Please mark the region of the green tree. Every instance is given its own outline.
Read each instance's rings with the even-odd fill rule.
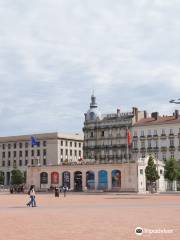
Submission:
[[[156,164],[155,166],[154,160],[152,156],[150,156],[148,160],[148,164],[145,170],[146,178],[146,179],[150,184],[151,191],[152,191],[152,187],[153,185],[156,181],[157,180],[160,178],[158,174],[158,171],[156,169]]]
[[[11,184],[14,185],[19,185],[24,183],[24,178],[23,174],[20,170],[16,169],[14,169],[13,171],[12,169]]]
[[[165,161],[165,178],[170,181],[173,181],[177,179],[178,177],[178,166],[177,161],[173,158],[170,159]]]
[[[0,185],[4,185],[4,177],[1,171],[0,173]]]

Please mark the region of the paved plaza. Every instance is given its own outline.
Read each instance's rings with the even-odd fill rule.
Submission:
[[[34,208],[25,206],[29,196],[22,194],[11,195],[7,193],[0,193],[0,239],[3,240],[62,240],[90,240],[88,239],[97,240],[144,239],[157,239],[180,240],[180,195],[141,195],[108,193],[106,194],[97,194],[69,193],[65,199],[62,195],[56,199],[53,194],[37,194],[37,203],[38,207]],[[135,233],[135,227],[141,227],[146,230],[170,230],[170,233],[145,233],[141,236],[137,236]]]

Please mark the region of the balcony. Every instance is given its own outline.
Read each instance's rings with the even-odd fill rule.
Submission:
[[[147,152],[152,152],[153,150],[153,148],[152,147],[148,147],[147,150]]]
[[[146,148],[145,147],[141,147],[140,152],[143,153],[141,152],[146,152]]]
[[[158,139],[158,135],[156,133],[154,136],[153,134],[153,139],[156,139],[154,140]]]
[[[159,151],[159,147],[154,147],[153,150],[154,152],[158,152]]]
[[[167,147],[161,147],[161,152],[167,152]]]
[[[132,151],[132,153],[138,153],[139,152],[138,148],[133,148]]]
[[[165,134],[161,134],[160,138],[162,139],[166,139],[167,137],[167,135]]]
[[[151,140],[153,136],[151,135],[147,135],[147,139],[150,140]]]
[[[138,138],[138,136],[133,136],[133,140],[137,140]]]
[[[144,136],[140,136],[140,140],[145,140],[147,138]]]
[[[169,138],[174,138],[175,137],[174,133],[170,133],[169,136]]]
[[[169,151],[175,151],[175,146],[170,146],[169,149]]]

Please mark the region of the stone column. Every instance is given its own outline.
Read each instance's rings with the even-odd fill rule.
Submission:
[[[86,189],[86,171],[82,171],[82,190],[85,191]]]
[[[59,186],[62,186],[63,182],[62,181],[62,176],[63,178],[62,173],[63,172],[59,172]]]
[[[74,173],[72,172],[70,172],[70,189],[73,190],[74,190]]]
[[[108,191],[111,191],[112,189],[112,181],[111,170],[109,170],[108,173]]]
[[[94,170],[95,178],[95,190],[98,190],[98,170],[96,170],[95,172]]]

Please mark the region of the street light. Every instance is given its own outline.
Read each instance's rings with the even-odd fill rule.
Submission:
[[[169,103],[180,104],[180,100],[179,98],[177,102],[176,100],[173,99],[169,101]]]

